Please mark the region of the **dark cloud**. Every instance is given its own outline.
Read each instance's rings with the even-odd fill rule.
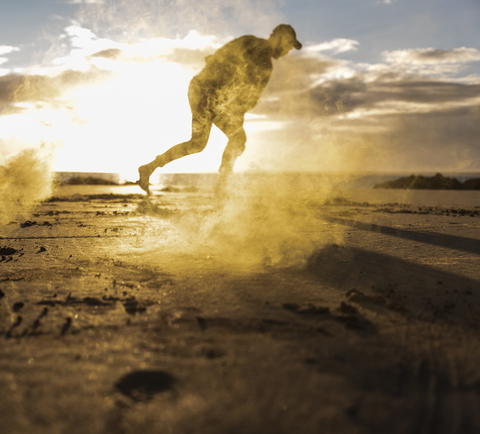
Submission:
[[[205,65],[205,57],[213,53],[214,49],[192,49],[180,47],[176,47],[174,48],[167,48],[160,52],[150,56],[130,55],[122,50],[114,48],[100,51],[88,56],[91,58],[103,58],[115,60],[121,60],[130,62],[141,63],[164,61],[177,63],[188,69],[200,70]]]
[[[408,76],[395,72],[373,75],[367,72],[358,72],[349,78],[337,79],[325,79],[335,75],[335,68],[342,68],[342,63],[331,63],[318,64],[322,72],[327,72],[323,81],[314,82],[315,74],[311,72],[292,79],[287,72],[276,69],[275,85],[268,89],[268,98],[262,99],[256,109],[257,113],[268,115],[274,118],[292,120],[278,133],[267,132],[261,137],[275,137],[275,146],[283,152],[277,164],[281,166],[283,161],[298,162],[307,170],[341,170],[386,172],[418,171],[480,171],[480,84],[467,84],[434,78]]]
[[[478,171],[480,167],[480,144],[478,140],[480,136],[480,124],[478,120],[480,113],[480,105],[470,107],[431,111],[424,113],[406,113],[379,117],[375,120],[386,127],[384,132],[362,134],[366,142],[370,143],[376,154],[380,156],[376,170],[404,171],[409,170],[450,171]]]
[[[390,51],[384,51],[383,56],[387,62],[401,64],[429,64],[462,63],[480,60],[480,51],[474,48],[461,47],[448,50],[431,48],[424,48]]]
[[[447,50],[433,49],[429,49],[431,50],[427,50],[420,52],[418,52],[415,56],[411,56],[414,58],[425,61],[436,60],[446,60],[451,58],[451,51]]]
[[[478,120],[480,113],[480,104],[475,106],[419,113],[395,113],[373,114],[357,118],[325,117],[309,118],[297,118],[295,122],[287,122],[282,130],[263,132],[261,136],[262,142],[258,152],[265,161],[278,169],[291,170],[370,172],[414,173],[439,172],[473,172],[480,171],[480,124]]]
[[[365,73],[360,73],[350,78],[331,80],[326,80],[318,84],[312,84],[313,71],[307,69],[307,73],[302,73],[302,67],[307,64],[303,61],[295,60],[292,65],[286,62],[285,66],[276,69],[265,94],[266,98],[257,106],[257,112],[265,114],[290,116],[295,115],[305,117],[328,116],[349,113],[357,109],[371,110],[385,103],[394,103],[403,102],[415,104],[443,104],[465,102],[475,97],[480,97],[480,84],[467,84],[436,79],[404,76],[391,72],[379,75],[374,79],[368,78]],[[316,61],[312,60],[310,67],[320,73],[324,72],[330,68],[334,69],[336,64],[332,61]]]
[[[0,101],[1,113],[5,114],[23,111],[14,105],[19,102],[31,102],[35,103],[48,101],[53,104],[55,99],[61,96],[67,91],[79,86],[86,85],[111,77],[113,73],[95,68],[92,68],[88,71],[84,72],[68,70],[61,73],[55,76],[39,75],[20,75],[10,74],[0,77]]]
[[[372,83],[368,88],[368,92],[375,94],[375,99],[382,100],[392,100],[422,103],[442,103],[469,99],[476,96],[480,96],[480,84],[466,84],[429,79],[403,78],[399,77],[399,80],[392,82],[384,82],[380,81]]]

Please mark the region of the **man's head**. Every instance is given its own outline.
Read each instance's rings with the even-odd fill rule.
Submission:
[[[279,24],[273,31],[269,38],[271,44],[274,51],[273,58],[277,59],[287,54],[294,48],[298,50],[302,49],[302,45],[297,39],[296,34],[292,26],[285,24]]]

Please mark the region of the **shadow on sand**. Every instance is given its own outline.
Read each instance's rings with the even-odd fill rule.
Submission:
[[[331,223],[347,226],[366,231],[374,232],[420,242],[470,253],[475,253],[480,254],[480,240],[433,232],[425,233],[384,226],[361,222],[353,220],[334,217],[322,217],[322,219]]]

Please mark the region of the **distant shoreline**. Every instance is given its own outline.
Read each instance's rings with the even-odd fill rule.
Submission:
[[[416,175],[403,176],[399,174],[371,173],[360,174],[346,173],[316,173],[308,172],[302,173],[280,172],[271,172],[271,176],[281,176],[294,177],[296,183],[304,177],[309,182],[324,182],[336,188],[387,189],[473,190],[480,190],[480,173],[453,173],[448,176],[438,173],[432,176]],[[134,182],[123,180],[120,174],[116,173],[68,172],[56,172],[54,177],[56,185],[80,185],[129,186],[138,185],[138,181]],[[190,173],[160,174],[152,179],[152,185],[161,185],[165,188],[177,189],[190,188],[194,187],[199,189],[210,188],[216,183],[217,173]],[[241,172],[233,174],[237,177],[249,176],[248,172]],[[269,176],[269,172],[261,172],[260,176]]]
[[[455,178],[446,177],[439,173],[438,172],[435,176],[427,177],[420,175],[411,175],[406,177],[402,177],[394,180],[379,183],[374,186],[374,189],[426,189],[443,190],[480,190],[480,178],[474,178],[468,179],[462,182]]]

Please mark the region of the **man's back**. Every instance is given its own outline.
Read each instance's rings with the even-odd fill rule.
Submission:
[[[206,58],[206,66],[194,79],[201,88],[213,98],[208,102],[214,105],[210,108],[218,109],[222,111],[230,111],[245,112],[253,108],[258,101],[271,75],[273,67],[272,62],[272,49],[268,40],[249,35],[235,39],[223,46],[212,55]]]

